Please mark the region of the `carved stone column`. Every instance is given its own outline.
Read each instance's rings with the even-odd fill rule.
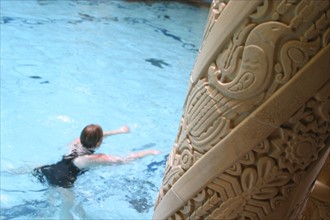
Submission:
[[[211,7],[202,45],[191,74],[191,80],[176,141],[167,161],[163,181],[155,207],[154,219],[295,219],[308,216],[302,213],[318,175],[329,154],[330,146],[330,2],[326,0],[258,0],[244,1],[214,0]]]
[[[301,220],[329,220],[330,218],[330,157],[328,157],[328,158],[322,169],[320,174],[315,184],[310,197],[309,198],[306,206],[302,214]]]

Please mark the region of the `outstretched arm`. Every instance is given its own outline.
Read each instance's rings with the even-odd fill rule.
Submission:
[[[105,137],[117,134],[129,133],[130,131],[129,127],[126,125],[124,125],[119,128],[120,129],[110,131],[106,131],[103,133],[104,137]]]
[[[146,151],[136,152],[131,154],[124,158],[105,154],[97,154],[80,156],[73,161],[75,165],[76,166],[80,169],[88,168],[99,165],[104,165],[121,164],[129,162],[149,155],[155,155],[160,153],[160,151],[156,150],[144,150]]]
[[[144,157],[148,155],[155,155],[160,154],[160,151],[156,150],[146,150],[144,151],[136,152],[129,155],[125,158],[126,163],[127,162],[131,161]]]
[[[103,132],[103,137],[106,137],[117,134],[129,133],[130,131],[129,127],[126,125],[121,126],[119,129],[116,130],[108,131]],[[80,144],[80,138],[77,138],[74,140],[70,143],[69,142],[69,146],[73,146],[79,144]]]

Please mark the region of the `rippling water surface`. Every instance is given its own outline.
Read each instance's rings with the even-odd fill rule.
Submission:
[[[42,219],[58,217],[59,195],[49,195],[49,189],[37,182],[30,173],[34,167],[55,162],[68,151],[67,144],[79,135],[82,128],[88,123],[98,123],[106,130],[115,129],[126,123],[131,129],[131,133],[109,137],[98,152],[123,156],[134,151],[146,149],[158,149],[162,151],[161,155],[147,157],[135,162],[119,166],[104,167],[90,171],[80,177],[74,187],[76,207],[81,207],[85,210],[87,219],[151,219],[153,207],[161,182],[167,156],[172,147],[178,128],[189,79],[189,75],[199,48],[209,8],[199,8],[192,5],[172,2],[164,3],[144,3],[106,0],[102,1],[46,0],[1,0],[1,198],[1,219]],[[73,210],[78,219],[78,211]]]

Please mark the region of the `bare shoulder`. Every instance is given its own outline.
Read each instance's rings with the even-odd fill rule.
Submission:
[[[80,156],[76,157],[73,161],[73,164],[80,169],[88,168],[90,166],[92,159],[91,155],[82,155],[84,156]]]

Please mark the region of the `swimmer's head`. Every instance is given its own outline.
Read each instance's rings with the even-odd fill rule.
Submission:
[[[100,146],[102,142],[103,138],[103,132],[102,128],[98,125],[92,124],[90,124],[83,129],[80,136],[80,141],[83,146],[88,149],[93,149]]]

